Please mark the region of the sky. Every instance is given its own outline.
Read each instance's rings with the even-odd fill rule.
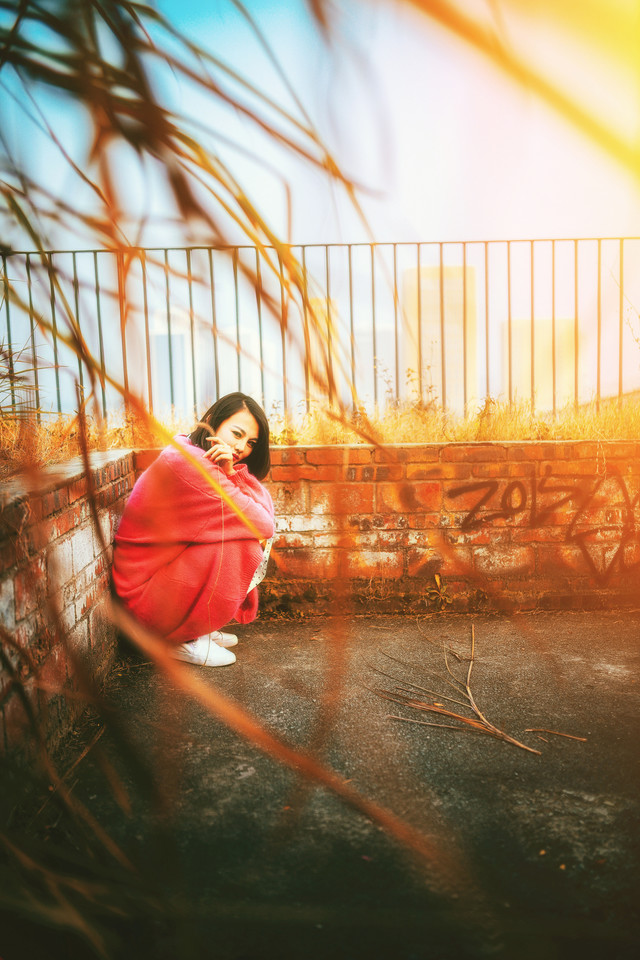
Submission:
[[[336,3],[330,45],[322,39],[303,2],[249,0],[247,7],[258,22],[296,92],[345,172],[364,187],[361,197],[373,235],[380,240],[452,240],[635,235],[640,217],[640,189],[632,174],[532,92],[515,83],[485,57],[407,4],[346,0]],[[640,113],[637,78],[627,69],[624,57],[617,57],[590,37],[571,34],[571,23],[524,16],[519,2],[512,2],[505,34],[511,46],[623,135],[636,136]],[[291,239],[296,242],[334,242],[367,239],[367,233],[345,196],[322,175],[267,145],[261,147],[261,157],[273,163],[291,185],[293,201]],[[220,54],[287,106],[292,103],[253,40],[244,20],[228,0],[162,0],[161,7],[175,25]],[[235,158],[250,192],[282,234],[287,232],[288,218],[280,179],[257,165]],[[256,134],[239,123],[233,132],[254,146]],[[625,7],[624,0],[616,0],[608,10],[614,20],[615,6]],[[545,13],[545,0],[527,6]],[[491,3],[470,3],[466,6],[490,9]]]
[[[635,174],[525,86],[516,83],[490,59],[408,3],[389,0],[332,0],[330,40],[324,39],[304,0],[247,0],[246,9],[255,20],[289,85],[288,89],[240,10],[229,0],[158,0],[158,5],[174,27],[210,50],[295,117],[305,111],[342,170],[357,184],[366,224],[343,191],[322,171],[282,149],[247,121],[166,69],[152,71],[157,92],[178,111],[224,136],[207,143],[221,154],[278,235],[295,243],[378,241],[436,241],[637,235],[640,218],[640,173]],[[640,141],[640,10],[633,0],[465,0],[459,7],[498,35],[501,42],[634,150]],[[45,135],[29,125],[10,99],[11,81],[3,91],[2,126],[28,168],[61,197],[71,196],[79,206],[92,200]],[[120,161],[123,207],[141,217],[155,214],[154,236],[158,245],[180,242],[159,172],[139,165],[123,150]],[[39,90],[40,102],[63,142],[82,166],[91,132],[81,111],[62,108],[60,99]],[[244,97],[239,84],[228,86]]]

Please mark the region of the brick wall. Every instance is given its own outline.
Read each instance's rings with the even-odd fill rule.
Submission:
[[[417,613],[445,608],[463,611],[637,606],[640,565],[640,442],[574,443],[484,443],[390,447],[354,446],[274,448],[268,485],[276,505],[277,533],[268,575],[260,588],[262,614],[336,612],[344,599],[354,611]],[[157,455],[157,450],[94,455],[91,474],[106,551],[91,521],[87,481],[77,460],[52,474],[38,493],[5,484],[0,495],[0,622],[3,627],[4,668],[0,670],[0,749],[19,746],[32,716],[41,723],[50,744],[66,730],[81,708],[79,672],[88,666],[90,676],[99,681],[112,661],[116,639],[105,613],[112,537],[135,478]]]
[[[25,735],[37,723],[48,745],[52,747],[86,705],[79,680],[83,669],[98,684],[114,658],[116,635],[106,616],[105,601],[108,595],[112,542],[118,519],[134,481],[134,457],[130,452],[93,453],[91,477],[85,477],[80,459],[50,469],[38,476],[38,489],[29,490],[25,483],[4,483],[0,488],[0,624],[3,628],[2,644],[3,658],[0,662],[0,751],[24,752],[25,743],[35,744],[34,737]],[[92,520],[88,493],[90,484],[94,488],[99,526],[106,550]]]
[[[416,445],[378,449],[367,446],[274,448],[270,484],[279,524],[273,568],[262,589],[263,609],[331,609],[334,602],[331,578],[366,612],[418,612],[446,607],[459,610],[499,609],[506,610],[637,605],[640,565],[640,442],[523,442]]]

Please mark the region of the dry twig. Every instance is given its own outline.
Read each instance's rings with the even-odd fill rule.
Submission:
[[[455,724],[439,723],[392,715],[391,718],[413,723],[463,730],[470,729],[486,734],[540,756],[541,752],[520,742],[490,722],[478,707],[470,687],[471,677],[475,656],[475,629],[472,623],[471,632],[471,650],[465,682],[458,679],[449,667],[447,646],[443,646],[445,665],[450,680],[430,671],[426,672],[443,680],[459,694],[464,700],[438,694],[431,690],[409,681],[402,681],[392,690],[374,690],[382,698],[455,721]],[[446,708],[438,701],[446,700],[457,704],[470,711],[474,716],[463,715]],[[409,688],[426,693],[438,700],[428,701],[421,699]],[[374,668],[377,672],[394,680],[399,679]],[[406,665],[396,658],[385,655],[399,663]]]
[[[581,737],[544,728],[527,728],[524,732],[546,733],[582,742],[587,742],[587,738]],[[545,739],[541,737],[540,739]]]

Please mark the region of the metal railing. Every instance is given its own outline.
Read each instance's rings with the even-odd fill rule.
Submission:
[[[317,396],[372,408],[403,402],[431,403],[459,412],[475,409],[489,397],[513,403],[526,400],[535,409],[556,411],[561,407],[623,394],[640,389],[640,238],[592,238],[449,242],[305,245],[286,248],[300,266],[297,288],[289,284],[281,252],[270,249],[266,260],[252,246],[165,248],[112,252],[101,250],[4,253],[1,259],[0,341],[9,349],[11,405],[25,400],[20,374],[29,379],[32,402],[41,411],[70,412],[76,408],[76,382],[86,391],[89,373],[86,357],[91,354],[97,373],[97,396],[104,414],[123,405],[123,390],[139,396],[157,415],[198,413],[219,395],[237,389],[253,394],[269,409],[304,410]]]

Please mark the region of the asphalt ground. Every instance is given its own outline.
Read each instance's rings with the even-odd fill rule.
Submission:
[[[313,754],[351,793],[347,799],[311,781],[223,723],[155,667],[136,657],[123,660],[112,677],[109,695],[110,720],[95,716],[76,736],[73,749],[100,737],[72,773],[73,792],[135,866],[135,885],[119,867],[106,878],[123,892],[108,908],[83,902],[82,910],[99,933],[98,946],[85,934],[48,931],[46,957],[106,956],[266,960],[302,958],[440,960],[492,957],[553,960],[637,957],[640,950],[640,613],[542,613],[507,617],[435,615],[417,620],[380,616],[260,622],[238,629],[237,664],[217,669],[183,666],[240,706],[284,743]],[[469,666],[472,624],[476,642],[469,686],[478,710],[490,722],[539,754],[459,724],[456,730],[391,718],[450,723],[450,718],[386,700],[377,693],[416,684],[433,692],[410,688],[417,698],[473,717],[462,705]],[[27,935],[18,924],[0,955],[9,960]],[[79,845],[58,823],[51,842]],[[39,934],[31,930],[36,958]]]

